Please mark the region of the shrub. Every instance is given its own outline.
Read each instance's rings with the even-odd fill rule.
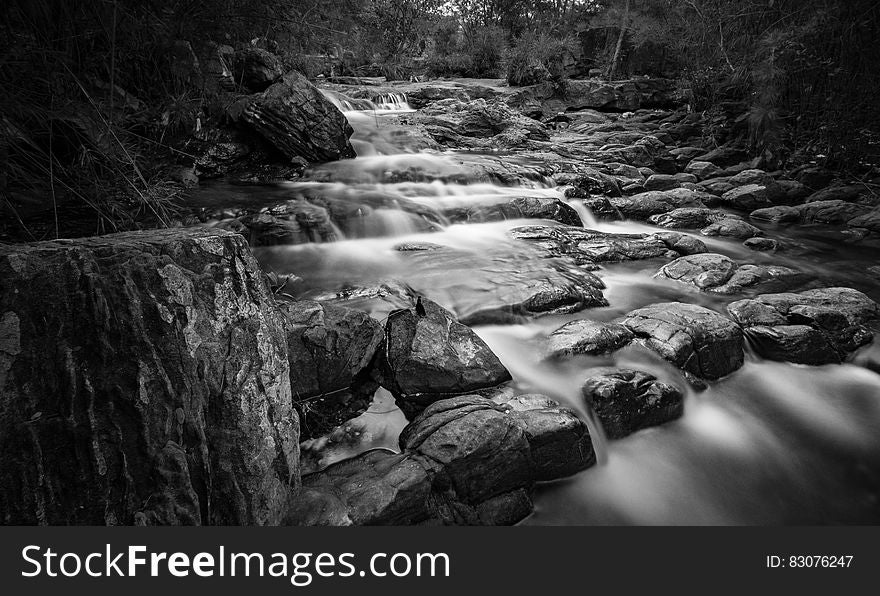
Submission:
[[[566,58],[574,54],[577,49],[577,40],[569,36],[558,38],[542,33],[531,31],[523,34],[514,43],[508,55],[507,81],[510,85],[519,86],[536,84],[548,81],[552,83],[559,94],[564,93],[565,79],[566,75],[565,68]]]

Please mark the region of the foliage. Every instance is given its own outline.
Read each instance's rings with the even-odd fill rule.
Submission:
[[[560,38],[549,35],[543,32],[527,31],[516,39],[509,53],[508,59],[507,80],[509,84],[517,86],[534,84],[546,81],[552,82],[558,93],[564,93],[565,69],[566,58],[574,55],[577,50],[577,44],[573,35]]]

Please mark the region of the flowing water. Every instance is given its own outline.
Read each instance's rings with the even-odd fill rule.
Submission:
[[[812,367],[765,361],[749,354],[744,368],[699,393],[689,390],[682,419],[604,444],[601,431],[590,421],[601,463],[571,478],[540,486],[530,524],[743,524],[880,522],[880,374],[880,350],[876,342],[857,353],[849,364]],[[353,139],[359,158],[316,167],[300,182],[263,186],[212,185],[195,200],[215,210],[271,205],[321,195],[328,213],[345,211],[344,223],[334,226],[331,241],[257,247],[254,252],[265,268],[288,280],[283,290],[296,297],[339,301],[381,317],[406,304],[412,292],[422,294],[466,318],[496,302],[504,304],[535,283],[577,283],[578,272],[509,237],[507,230],[536,221],[512,220],[491,223],[451,224],[447,215],[457,209],[498,203],[520,196],[563,198],[525,158],[418,150],[395,117],[410,110],[403,97],[389,96],[374,102],[328,95],[344,111],[355,129]],[[702,293],[651,277],[665,261],[647,260],[604,265],[598,272],[611,306],[473,327],[510,370],[520,390],[546,393],[591,419],[580,393],[581,370],[592,360],[553,366],[540,362],[534,341],[569,321],[582,318],[608,320],[650,303],[680,300],[719,310],[735,298]],[[879,247],[848,244],[844,233],[825,227],[766,231],[786,244],[786,250],[776,254],[754,253],[737,241],[704,238],[710,249],[741,261],[787,265],[812,274],[832,285],[851,286],[880,301],[880,276],[868,272],[878,261]],[[315,469],[373,447],[396,449],[396,434],[406,422],[389,397],[381,392],[371,409],[346,427],[364,439],[328,449],[326,438],[304,444],[304,454],[321,454],[311,465]],[[614,364],[638,367],[685,389],[680,373],[650,353],[626,349],[614,356]],[[581,203],[573,203],[586,227],[613,233],[656,232],[653,226],[632,222],[597,222]],[[516,170],[516,185],[503,172]]]

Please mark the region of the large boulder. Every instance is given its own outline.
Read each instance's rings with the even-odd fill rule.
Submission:
[[[6,524],[221,524],[225,525],[278,524],[299,481],[298,420],[291,401],[287,347],[282,322],[262,273],[241,236],[218,230],[180,229],[128,233],[83,239],[0,247],[0,416],[0,518]]]
[[[301,74],[291,71],[261,93],[241,98],[228,109],[230,119],[265,140],[278,152],[288,159],[304,159],[309,162],[323,162],[355,157],[355,152],[349,140],[354,131],[341,111]]]
[[[734,302],[728,306],[728,312],[744,329],[756,351],[765,358],[815,365],[841,362],[855,349],[872,341],[873,333],[869,326],[880,318],[880,306],[864,294],[854,289],[837,287],[810,290],[804,292],[759,295],[752,299]]]
[[[321,436],[348,419],[354,418],[368,408],[375,386],[367,380],[369,367],[384,336],[383,326],[364,312],[343,307],[309,301],[280,302],[287,337],[291,387],[294,402],[300,415],[303,439]]]
[[[729,319],[715,312],[700,306],[677,302],[656,304],[632,311],[618,321],[636,335],[636,342],[652,350],[685,372],[702,379],[712,380],[720,378],[740,368],[744,361],[743,336],[739,326]]]
[[[235,52],[232,57],[232,72],[235,82],[252,92],[261,92],[265,90],[278,78],[284,74],[281,62],[274,54],[259,48],[245,48]]]
[[[638,370],[607,368],[589,369],[582,390],[585,400],[594,410],[607,436],[612,439],[621,438],[641,429],[662,424],[682,416],[684,408],[684,397],[681,391],[673,386],[660,382],[652,375]]]
[[[390,314],[386,323],[385,339],[380,351],[377,363],[381,383],[394,394],[401,408],[409,418],[430,404],[444,398],[493,387],[510,380],[510,374],[481,338],[466,326],[456,321],[453,315],[432,301],[422,299],[414,308],[399,310]]]
[[[499,403],[473,394],[439,401],[429,406],[400,433],[400,454],[379,450],[373,450],[304,477],[302,492],[293,504],[288,522],[306,525],[390,525],[413,524],[495,525],[515,523],[529,514],[532,508],[530,492],[536,481],[554,479],[569,475],[593,465],[595,458],[586,425],[569,410],[542,396],[529,395],[503,399]]]

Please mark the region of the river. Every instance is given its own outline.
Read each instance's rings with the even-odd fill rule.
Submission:
[[[574,319],[610,320],[636,308],[658,302],[679,301],[699,304],[723,313],[726,304],[743,297],[712,294],[652,277],[666,259],[651,259],[604,264],[595,274],[603,281],[609,306],[494,322],[481,317],[488,304],[510,302],[511,296],[536,283],[576,284],[579,273],[547,258],[525,242],[510,238],[509,229],[535,223],[534,219],[452,224],[448,214],[477,205],[489,205],[524,196],[565,199],[561,191],[539,176],[522,176],[516,185],[502,185],[473,174],[500,160],[527,169],[533,163],[518,156],[451,151],[414,151],[394,118],[410,110],[403,97],[393,95],[382,104],[353,103],[334,97],[353,125],[357,159],[314,167],[302,181],[250,186],[213,183],[195,198],[203,208],[217,210],[277,205],[296,197],[321,195],[330,209],[345,209],[354,214],[333,225],[329,236],[254,248],[261,265],[288,283],[282,289],[294,297],[337,301],[366,310],[381,320],[389,311],[402,305],[396,284],[430,298],[467,319],[508,368],[520,389],[548,394],[587,415],[580,397],[577,370],[542,363],[533,341]],[[750,353],[741,369],[701,391],[688,390],[683,418],[603,445],[600,464],[571,478],[538,487],[535,511],[524,524],[710,524],[714,525],[880,523],[880,374],[880,350],[876,341],[855,354],[849,363],[816,367],[765,361]],[[880,277],[866,272],[877,263],[877,247],[848,243],[842,231],[828,226],[783,229],[760,225],[768,235],[785,243],[787,251],[756,254],[734,239],[704,238],[710,250],[739,260],[794,267],[834,285],[853,287],[880,301]],[[396,449],[396,435],[406,421],[382,390],[370,410],[361,417],[365,438],[356,448],[336,448],[324,463],[376,447]],[[680,373],[652,354],[626,349],[612,357],[615,365],[635,365],[679,386],[688,387]],[[643,222],[598,222],[580,202],[572,201],[585,227],[603,232],[637,234],[659,230]],[[328,448],[327,442],[317,438],[304,445],[304,453]],[[444,246],[443,252],[400,249],[427,246]]]

